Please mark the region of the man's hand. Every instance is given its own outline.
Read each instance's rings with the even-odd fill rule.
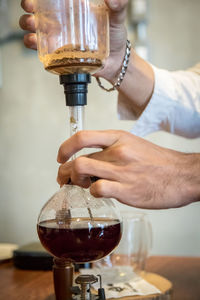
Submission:
[[[125,22],[128,0],[104,0],[109,9],[110,23],[110,56],[105,60],[103,69],[97,72],[94,76],[102,77],[109,81],[112,84],[116,83],[121,70],[125,52],[127,37],[127,32],[124,23]],[[118,90],[132,107],[132,111],[134,111],[135,115],[139,116],[145,108],[149,101],[152,95],[154,86],[154,74],[151,66],[137,55],[132,48],[128,68],[125,77],[119,89]],[[32,32],[24,35],[24,43],[26,47],[33,49],[37,49],[37,40],[35,32],[35,24],[33,0],[22,0],[21,4],[24,10],[29,13],[22,16],[19,22],[22,29]]]
[[[125,53],[126,44],[127,38],[127,32],[126,28],[124,24],[125,23],[128,1],[129,0],[104,0],[109,9],[110,23],[110,56],[106,59],[105,64],[103,69],[95,74],[95,76],[103,77],[113,83],[115,82],[118,77],[121,70],[122,65]]]
[[[24,37],[24,43],[26,47],[32,49],[37,50],[37,40],[35,30],[35,19],[33,14],[34,12],[34,7],[33,0],[22,0],[21,3],[22,8],[29,14],[26,14],[22,15],[19,21],[19,24],[22,29],[28,31],[32,32],[27,34]]]
[[[124,24],[125,19],[126,15],[126,9],[128,0],[104,0],[109,9],[110,21],[110,46],[111,44],[110,55],[108,63],[109,70],[112,65],[113,61],[115,66],[118,61],[118,58],[120,58],[118,63],[120,68],[122,62],[125,51],[126,41],[126,35],[127,37],[126,30]],[[32,32],[25,35],[24,38],[24,43],[26,47],[33,49],[37,49],[37,40],[35,32],[35,19],[33,14],[34,10],[33,0],[22,0],[21,4],[22,8],[28,13],[20,17],[19,23],[22,29]]]
[[[61,165],[58,172],[58,183],[61,185],[66,184],[70,178],[72,183],[86,188],[90,186],[91,193],[96,197],[112,197],[125,204],[136,207],[151,209],[157,209],[178,207],[183,206],[198,200],[200,195],[199,186],[200,181],[199,170],[200,156],[196,154],[186,154],[163,148],[153,144],[145,140],[123,131],[81,131],[73,136],[62,144],[59,150],[58,157],[58,161]],[[79,157],[72,161],[67,162],[72,155],[84,148],[101,148],[102,151]],[[90,177],[92,176],[99,177],[99,180],[91,184]]]

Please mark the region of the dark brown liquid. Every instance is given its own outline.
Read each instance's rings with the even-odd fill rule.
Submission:
[[[118,244],[121,238],[121,223],[117,220],[106,219],[100,218],[92,220],[86,218],[82,218],[78,221],[72,219],[70,223],[61,225],[57,224],[56,220],[45,221],[40,223],[37,227],[39,237],[42,244],[46,249],[49,252],[53,255],[59,258],[64,258],[72,262],[80,263],[85,262],[89,262],[97,260],[102,258],[110,253]]]

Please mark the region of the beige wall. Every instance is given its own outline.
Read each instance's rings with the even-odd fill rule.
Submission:
[[[189,67],[199,61],[200,61],[200,40],[199,36],[200,24],[199,18],[200,18],[200,0],[147,0],[149,3],[149,27],[148,34],[150,50],[150,55],[151,61],[160,67],[167,68],[171,70],[185,68]]]
[[[63,140],[69,136],[67,115],[67,109],[64,104],[63,88],[59,86],[58,78],[44,71],[35,53],[24,48],[20,42],[12,42],[1,47],[3,86],[0,90],[0,189],[0,242],[13,242],[22,244],[36,239],[36,220],[41,207],[58,187],[56,180],[57,167],[56,156],[58,147]],[[149,27],[149,44],[151,52],[151,61],[158,66],[167,67],[171,69],[186,67],[200,59],[200,43],[198,34],[200,27],[195,17],[200,10],[200,0],[151,0],[150,4]],[[194,204],[184,208],[173,210],[148,212],[153,225],[154,237],[153,254],[200,255],[200,225],[199,221],[200,209],[200,204]],[[129,121],[118,121],[116,111],[117,93],[107,94],[98,88],[96,82],[93,82],[89,89],[88,105],[86,109],[86,129],[120,129],[129,130],[133,124]],[[188,140],[165,133],[156,133],[146,138],[160,145],[174,149],[189,152],[200,152],[200,139]],[[127,208],[120,205],[122,211]],[[183,51],[183,45],[187,46]]]

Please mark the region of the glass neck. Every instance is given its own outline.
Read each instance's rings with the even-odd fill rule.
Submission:
[[[84,117],[85,107],[83,106],[69,106],[69,110],[70,124],[70,136],[71,136],[84,129]],[[73,160],[76,158],[76,155],[72,155],[74,156],[70,159]]]

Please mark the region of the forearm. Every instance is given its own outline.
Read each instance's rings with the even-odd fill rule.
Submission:
[[[132,48],[128,67],[125,76],[119,89],[118,90],[120,96],[122,96],[125,101],[128,102],[131,109],[135,115],[139,116],[147,105],[152,95],[154,87],[154,73],[152,68],[150,64],[149,64],[136,54]],[[122,57],[123,57],[122,53],[119,53],[119,57],[116,57],[113,61],[101,75],[112,84],[116,82],[122,67]]]
[[[180,168],[180,175],[179,179],[181,182],[181,190],[183,194],[183,198],[185,198],[185,201],[190,203],[200,201],[200,154],[198,153],[195,153],[191,154],[183,154],[184,156],[184,162],[182,166]]]

